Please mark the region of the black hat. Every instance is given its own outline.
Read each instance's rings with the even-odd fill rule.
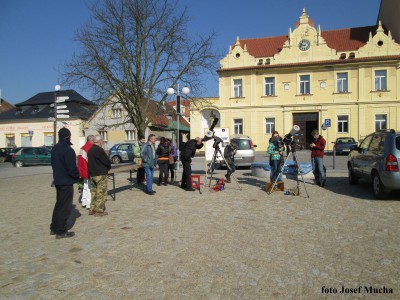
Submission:
[[[68,140],[68,139],[71,135],[71,134],[70,130],[64,127],[62,128],[58,131],[59,140]]]

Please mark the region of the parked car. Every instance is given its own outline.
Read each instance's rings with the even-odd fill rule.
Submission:
[[[118,143],[111,147],[109,151],[109,156],[112,162],[112,163],[117,164],[124,161],[133,161],[133,144],[135,143]]]
[[[336,154],[346,154],[350,153],[350,148],[353,146],[357,146],[357,143],[354,138],[350,137],[340,137],[342,138],[337,138],[334,144],[334,148],[336,152]]]
[[[257,145],[253,145],[253,143],[250,137],[249,136],[241,135],[233,135],[230,139],[230,143],[235,143],[237,147],[237,152],[235,156],[235,166],[240,166],[251,167],[251,164],[254,162],[255,158],[255,147],[257,147]],[[221,167],[226,167],[225,161],[223,160],[219,163],[221,163]],[[222,154],[223,152],[224,148],[223,150],[222,148]]]
[[[348,158],[348,174],[350,184],[356,184],[360,178],[372,181],[373,192],[375,197],[379,199],[383,199],[387,197],[388,192],[396,190],[400,190],[400,173],[399,169],[400,153],[400,131],[390,130],[384,130],[373,133],[369,135],[360,143],[359,147],[353,146]]]
[[[0,148],[0,163],[2,163],[6,161],[7,161],[8,155],[8,153],[12,151],[14,149],[12,148]]]
[[[8,152],[7,156],[6,161],[12,162],[12,158],[14,154],[18,152],[21,148],[22,147],[15,147],[17,148],[12,148],[10,152]]]
[[[13,154],[12,159],[12,164],[16,167],[20,167],[30,165],[51,165],[51,151],[46,148],[42,147],[23,147]]]

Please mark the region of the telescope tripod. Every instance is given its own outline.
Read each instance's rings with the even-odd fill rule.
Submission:
[[[299,173],[300,166],[299,165],[297,158],[296,151],[290,145],[286,145],[288,146],[290,151],[286,158],[279,174],[275,180],[273,185],[268,193],[266,194],[270,195],[276,186],[277,184],[278,179],[282,176],[284,167],[287,166],[287,162],[291,154],[293,155],[293,159],[295,163],[295,173],[297,185],[297,191],[300,196],[299,181],[298,175],[300,174],[302,179],[303,185],[306,192],[307,197],[309,198],[309,195],[307,191],[304,179],[303,174]]]
[[[211,188],[211,183],[215,167],[216,160],[217,158],[217,154],[219,153],[225,162],[226,165],[229,170],[232,171],[232,169],[231,168],[222,154],[218,144],[215,146],[215,150],[212,159],[206,172],[203,184],[200,189],[200,193],[201,195],[206,184],[208,177],[209,173],[210,174],[209,185]],[[231,171],[231,175],[234,179],[236,183],[240,190],[241,190],[241,186],[240,186],[238,181],[234,174]]]

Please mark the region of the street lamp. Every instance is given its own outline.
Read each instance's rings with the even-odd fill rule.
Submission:
[[[57,145],[56,144],[57,125],[57,106],[56,108],[57,101],[56,103],[57,97],[57,92],[60,91],[61,87],[58,83],[55,87],[54,100],[54,107],[53,105],[54,113],[54,121],[53,130],[54,128],[53,137],[53,146]]]
[[[179,84],[178,84],[176,92],[175,89],[171,87],[167,89],[167,94],[170,95],[176,94],[177,95],[176,102],[177,122],[177,147],[176,145],[177,151],[177,169],[175,170],[179,171],[180,165],[180,155],[179,146],[180,142],[179,138],[180,122],[180,117],[181,113],[180,108],[180,95]],[[191,92],[190,91],[189,87],[184,86],[181,90],[182,94],[187,95]]]

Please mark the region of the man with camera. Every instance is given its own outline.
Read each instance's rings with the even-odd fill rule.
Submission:
[[[281,169],[283,154],[285,147],[282,139],[279,135],[278,131],[274,131],[269,141],[268,152],[269,155],[270,153],[270,164],[271,168],[270,175],[270,181],[273,182],[277,180],[277,179],[281,180],[281,178],[278,178],[279,174],[281,173]]]
[[[315,183],[316,185],[320,185],[322,188],[325,184],[326,180],[326,176],[323,163],[324,151],[326,144],[326,140],[320,135],[318,130],[316,129],[312,130],[313,141],[310,145],[311,153],[311,161],[312,165],[313,173],[315,177]]]
[[[231,182],[231,175],[234,171],[235,173],[235,168],[234,157],[237,151],[237,147],[235,143],[231,143],[227,145],[224,150],[224,157],[226,161],[227,165],[227,172],[225,176],[226,178],[226,182],[229,183]]]
[[[191,176],[192,172],[191,167],[192,159],[195,155],[197,149],[199,149],[203,147],[203,142],[201,138],[197,137],[196,139],[192,139],[188,141],[185,143],[181,142],[181,144],[179,148],[180,149],[181,163],[182,161],[183,170],[181,182],[181,188],[185,189],[187,191],[194,191],[196,190],[192,188],[190,181]]]

